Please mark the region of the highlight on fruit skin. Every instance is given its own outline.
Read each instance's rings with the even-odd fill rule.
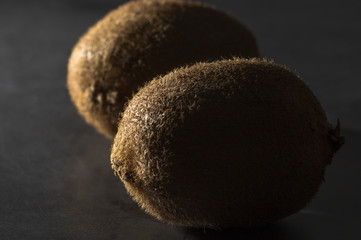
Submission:
[[[266,60],[235,58],[231,60],[222,60],[210,63],[198,63],[189,67],[179,68],[162,77],[156,78],[142,88],[133,98],[124,111],[112,149],[111,160],[112,168],[121,179],[129,193],[146,212],[167,223],[187,226],[213,228],[242,227],[268,224],[297,212],[308,204],[314,197],[323,181],[326,167],[331,161],[333,155],[345,141],[340,135],[340,124],[335,128],[327,121],[325,113],[317,99],[307,85],[296,75],[285,67]]]
[[[209,61],[236,56],[249,57],[258,57],[258,48],[254,36],[246,27],[227,14],[209,5],[199,2],[176,0],[140,0],[129,2],[112,11],[88,30],[75,46],[69,60],[68,69],[68,88],[73,102],[82,116],[99,131],[111,138],[116,134],[119,114],[124,110],[124,105],[138,89],[141,85],[157,76],[166,74],[174,68],[192,64],[201,61]]]

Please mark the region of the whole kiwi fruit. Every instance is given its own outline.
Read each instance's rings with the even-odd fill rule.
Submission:
[[[143,84],[159,75],[165,74],[177,67],[192,64],[199,61],[208,61],[235,56],[250,57],[258,57],[258,49],[255,38],[246,27],[227,14],[203,3],[190,1],[174,0],[140,0],[129,2],[112,11],[92,27],[88,31],[79,41],[74,48],[68,63],[68,87],[73,102],[82,116],[99,131],[111,138],[116,134],[119,114],[124,109],[124,105],[138,89]]]
[[[111,160],[112,168],[124,183],[128,191],[145,211],[172,224],[197,227],[218,228],[262,225],[270,223],[294,213],[306,206],[315,195],[324,179],[325,167],[331,163],[333,155],[345,141],[340,135],[340,124],[334,127],[328,122],[324,111],[319,102],[305,82],[287,68],[267,60],[234,58],[210,63],[198,63],[189,67],[178,68],[162,77],[157,77],[142,88],[129,103],[122,116],[112,149]]]

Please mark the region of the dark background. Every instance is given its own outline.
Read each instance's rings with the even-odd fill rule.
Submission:
[[[83,121],[70,101],[66,87],[66,76],[67,60],[76,41],[87,29],[105,14],[125,1],[68,0],[64,1],[20,1],[0,0],[0,239],[200,239],[361,239],[361,79],[360,57],[361,53],[361,1],[271,1],[249,0],[207,1],[228,12],[245,24],[252,30],[257,38],[262,55],[286,65],[300,74],[321,101],[332,124],[340,117],[342,125],[342,132],[346,139],[346,144],[337,154],[326,172],[326,180],[313,202],[302,211],[265,228],[249,229],[232,229],[221,232],[196,230],[169,226],[143,213],[127,194],[120,180],[112,174],[109,161],[110,150],[112,142],[99,134]]]

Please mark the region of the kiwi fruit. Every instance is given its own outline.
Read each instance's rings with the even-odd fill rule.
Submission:
[[[343,143],[344,139],[340,134],[340,123],[335,128],[328,122],[324,111],[316,97],[301,78],[285,67],[263,59],[234,59],[200,63],[187,67],[178,68],[162,77],[158,77],[145,85],[128,104],[122,116],[112,149],[111,160],[112,168],[121,179],[130,194],[145,211],[159,219],[174,224],[188,226],[209,228],[244,227],[268,224],[297,212],[308,204],[313,198],[324,180],[325,168],[331,162],[333,155]]]
[[[159,75],[164,75],[176,67],[188,65],[201,61],[212,61],[217,59],[237,56],[248,57],[255,57],[259,55],[255,38],[247,28],[229,15],[209,5],[199,2],[176,0],[140,0],[127,3],[112,11],[88,30],[86,34],[80,38],[73,50],[68,63],[68,88],[73,102],[82,116],[100,132],[112,138],[116,134],[119,114],[124,110],[124,105],[143,84]]]

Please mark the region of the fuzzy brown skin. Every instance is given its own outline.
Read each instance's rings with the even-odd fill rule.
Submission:
[[[333,155],[343,143],[339,126],[335,128],[329,123],[319,102],[304,82],[285,67],[264,60],[250,59],[237,59],[225,60],[209,63],[199,63],[190,67],[177,69],[163,77],[156,78],[139,91],[129,103],[122,117],[112,150],[111,161],[114,170],[124,183],[128,191],[145,211],[172,224],[198,227],[221,228],[235,226],[250,226],[267,224],[299,211],[312,200],[323,180],[326,165],[330,163]]]
[[[68,87],[73,101],[82,116],[98,130],[109,137],[113,137],[116,133],[119,114],[128,100],[144,83],[159,75],[167,73],[175,68],[201,61],[209,61],[233,56],[254,57],[258,56],[258,49],[255,39],[250,31],[244,26],[228,15],[208,5],[202,3],[176,0],[143,0],[130,2],[111,12],[91,28],[79,41],[76,45],[69,60],[68,71]]]

